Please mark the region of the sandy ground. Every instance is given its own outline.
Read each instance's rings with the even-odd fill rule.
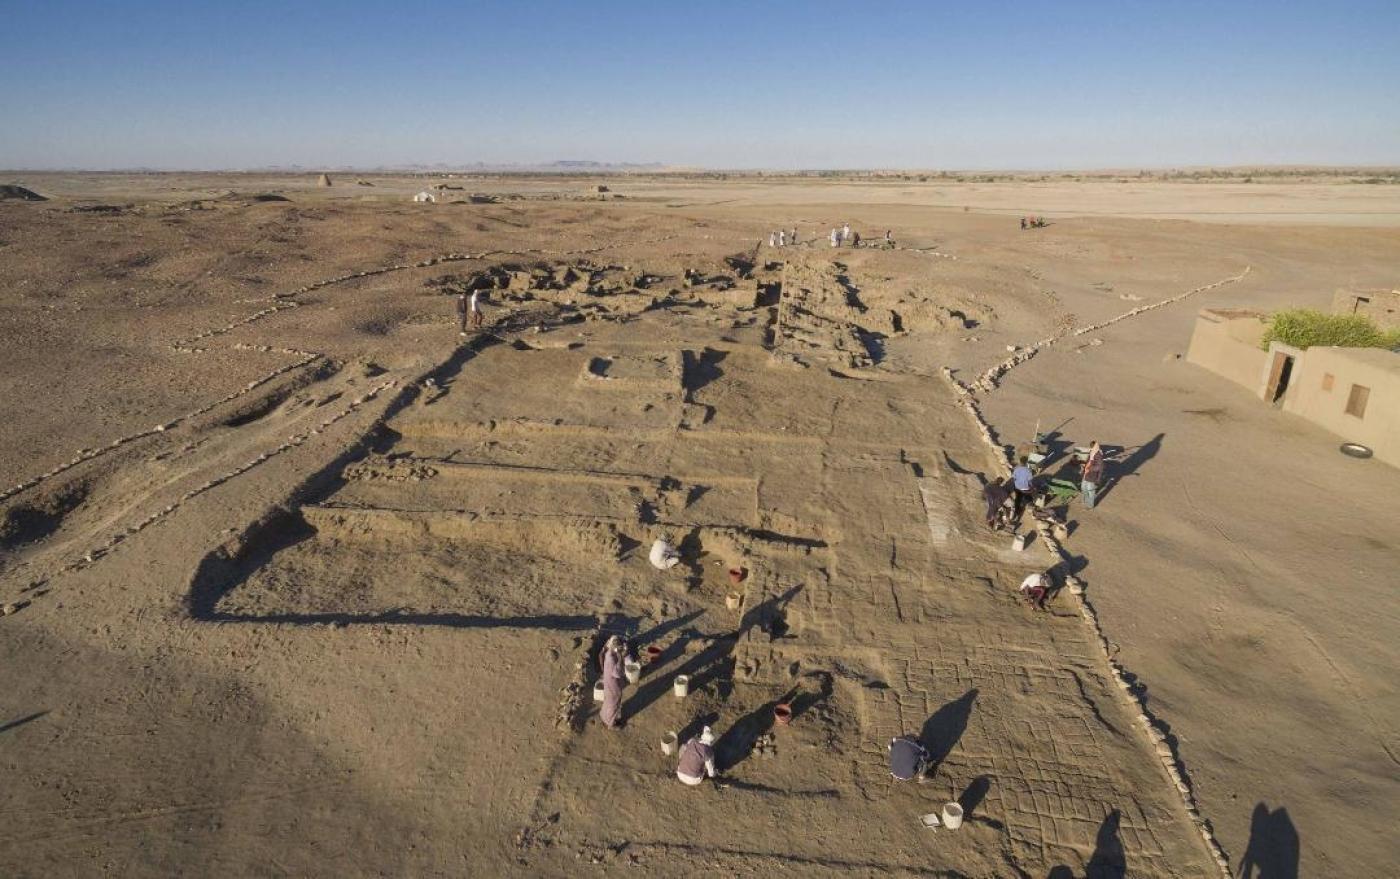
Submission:
[[[651,875],[807,873],[1034,876],[1220,876],[1202,826],[1244,876],[1368,875],[1397,862],[1397,597],[1400,471],[1336,454],[1337,440],[1182,360],[1198,307],[1326,305],[1335,286],[1395,284],[1400,196],[1384,186],[1137,183],[606,182],[624,198],[599,200],[594,181],[478,180],[434,206],[405,203],[424,180],[239,176],[29,175],[17,180],[53,200],[0,204],[0,330],[7,345],[0,489],[0,599],[16,611],[0,619],[3,875],[552,875],[644,869]],[[1038,540],[1022,553],[982,525],[979,476],[998,466],[942,369],[969,383],[1018,345],[1057,340],[975,397],[1001,442],[1022,445],[1039,424],[1064,448],[1095,438],[1122,450],[1099,508],[1069,507],[1068,563],[1088,592],[1060,591],[1042,614],[1016,600],[1020,578],[1053,562]],[[625,729],[605,730],[591,701],[596,643],[613,631],[660,652],[624,698]],[[681,787],[659,740],[714,727],[723,786]],[[920,735],[936,760],[927,784],[892,783],[882,749],[899,733]],[[870,240],[892,229],[898,249],[835,250],[810,244],[847,219]],[[452,291],[488,287],[485,333],[458,336]],[[922,829],[918,817],[956,799],[969,815],[959,831]],[[662,573],[645,560],[658,536],[680,545],[684,563]],[[1072,331],[1196,289],[1180,301],[1075,337]],[[755,247],[771,228],[796,226],[802,247]],[[1049,228],[1021,233],[1015,213],[1051,216]],[[690,675],[690,696],[671,695],[675,675]]]

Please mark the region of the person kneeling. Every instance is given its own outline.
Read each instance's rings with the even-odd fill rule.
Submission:
[[[1047,573],[1037,572],[1029,575],[1023,581],[1020,587],[1021,596],[1036,610],[1045,610],[1045,602],[1052,584],[1050,577]]]
[[[715,766],[713,745],[716,738],[709,726],[705,726],[699,738],[687,741],[680,750],[677,777],[682,783],[692,786],[699,785],[707,778],[716,778],[718,774]]]
[[[916,780],[921,783],[925,781],[929,763],[929,753],[917,737],[909,734],[892,739],[888,747],[891,775],[896,780],[903,781]]]

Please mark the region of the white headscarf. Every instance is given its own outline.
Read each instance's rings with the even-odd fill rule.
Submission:
[[[701,743],[707,745],[713,744],[715,740],[714,733],[708,725],[703,728],[700,738]]]

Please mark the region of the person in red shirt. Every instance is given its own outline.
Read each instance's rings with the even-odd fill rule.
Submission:
[[[601,715],[604,725],[610,729],[620,729],[623,725],[622,702],[622,694],[626,681],[624,668],[627,656],[626,645],[617,635],[611,635],[600,657],[604,694]]]

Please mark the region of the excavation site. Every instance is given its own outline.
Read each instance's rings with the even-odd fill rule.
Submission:
[[[1394,285],[1400,242],[1393,227],[1353,222],[1364,208],[1288,182],[1184,197],[1169,183],[1146,183],[1130,205],[1112,182],[1028,184],[482,177],[433,189],[411,174],[319,181],[313,175],[27,175],[48,200],[0,202],[6,456],[0,467],[0,747],[1,875],[809,875],[1179,879],[1234,876],[1300,840],[1313,875],[1362,875],[1393,859],[1397,811],[1394,593],[1400,477],[1379,443],[1371,460],[1339,453],[1337,436],[1291,412],[1275,369],[1276,406],[1201,364],[1197,338],[1247,310],[1332,303],[1337,288]],[[1054,205],[1041,225],[1018,223],[1011,198]],[[1298,214],[1253,222],[1262,199]],[[1389,398],[1372,383],[1370,419]]]

